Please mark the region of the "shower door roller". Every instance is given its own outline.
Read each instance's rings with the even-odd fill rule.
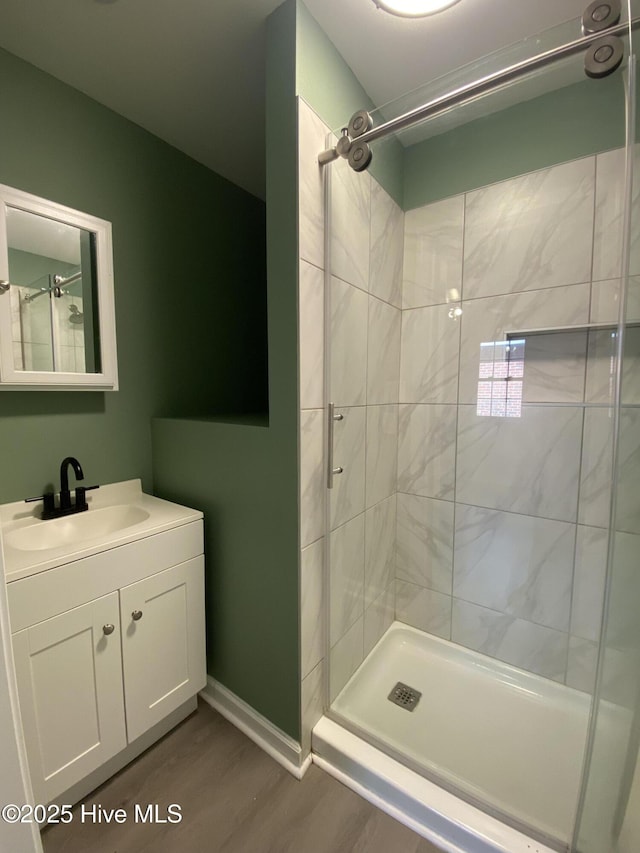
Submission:
[[[365,133],[373,127],[373,120],[370,114],[365,110],[358,110],[351,118],[347,129],[349,137],[353,140]]]
[[[354,141],[350,148],[348,156],[348,162],[352,169],[358,172],[366,170],[370,164],[373,156],[370,147],[367,143]]]
[[[600,78],[605,77],[614,72],[620,65],[624,57],[624,47],[623,43],[619,38],[612,36],[606,36],[594,42],[589,48],[585,56],[585,71],[587,75],[592,78]]]
[[[341,135],[336,144],[335,148],[322,152],[318,158],[319,165],[325,165],[340,157],[346,159],[353,170],[358,172],[366,170],[372,161],[372,152],[369,145],[363,141],[358,143],[358,138],[373,128],[373,120],[370,114],[365,110],[360,110],[353,114],[347,127],[342,128]]]
[[[621,5],[620,0],[594,0],[587,8],[583,14],[582,21],[582,30],[584,35],[602,32],[618,23],[621,16]]]

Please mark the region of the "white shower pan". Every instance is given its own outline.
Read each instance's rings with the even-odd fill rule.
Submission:
[[[314,751],[319,764],[360,790],[392,814],[397,807],[409,823],[428,837],[452,851],[541,851],[569,844],[579,792],[590,705],[589,695],[395,622],[331,705],[332,721],[324,717],[314,731]],[[422,693],[417,705],[412,712],[389,701],[388,696],[398,681]],[[545,843],[532,841],[526,832],[531,826]],[[368,744],[352,733],[360,730],[367,734]],[[427,813],[419,806],[427,797]],[[396,754],[401,763],[384,753]],[[459,792],[464,801],[448,792]],[[449,810],[452,823],[446,826]]]

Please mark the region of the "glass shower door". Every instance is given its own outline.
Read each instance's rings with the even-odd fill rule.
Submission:
[[[354,173],[343,159],[332,164],[329,236],[327,402],[335,405],[332,451],[336,474],[327,498],[328,601],[329,715],[415,770],[545,843],[568,847],[573,833],[598,649],[608,533],[613,441],[616,426],[617,316],[621,281],[619,234],[625,176],[625,95],[621,71],[604,80],[586,80],[580,56],[441,116],[435,122],[388,141],[369,172]],[[392,164],[405,171],[402,192],[394,182]],[[434,92],[446,91],[446,81],[435,81]]]

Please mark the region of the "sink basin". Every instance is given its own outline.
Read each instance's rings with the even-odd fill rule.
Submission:
[[[0,505],[0,547],[3,553],[5,581],[10,582],[127,544],[202,519],[202,512],[143,493],[138,479],[103,485],[87,494],[88,510],[61,518],[42,520],[42,502],[26,503],[21,501]]]
[[[115,505],[89,511],[17,529],[6,534],[6,543],[13,548],[24,551],[42,551],[93,539],[114,533],[145,521],[149,518],[149,512],[135,505]]]

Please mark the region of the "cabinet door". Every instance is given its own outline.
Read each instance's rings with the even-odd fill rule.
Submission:
[[[131,742],[204,687],[206,682],[204,615],[204,557],[198,557],[121,589],[120,596],[126,717],[128,738]]]
[[[119,621],[118,594],[115,592],[16,633],[12,637],[22,719],[35,798],[35,802],[47,803],[90,773],[126,746]]]

